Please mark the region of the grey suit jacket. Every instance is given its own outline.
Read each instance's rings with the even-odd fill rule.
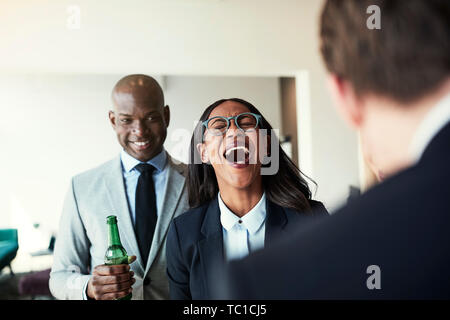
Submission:
[[[117,215],[121,241],[128,254],[137,256],[137,260],[131,264],[131,268],[134,272],[136,281],[133,287],[133,299],[169,299],[168,281],[166,273],[166,262],[165,243],[169,225],[173,218],[188,210],[187,191],[185,185],[186,165],[182,163],[176,164],[168,155],[168,163],[165,170],[169,170],[167,184],[162,209],[159,215],[148,259],[147,266],[143,265],[140,255],[129,210],[122,171],[120,156],[96,168],[78,175],[74,177],[66,197],[61,218],[58,236],[55,246],[53,267],[51,271],[49,284],[52,294],[59,299],[83,299],[83,291],[95,266],[104,263],[104,257],[108,243],[106,217],[110,215]],[[144,285],[145,278],[149,280],[148,284]]]

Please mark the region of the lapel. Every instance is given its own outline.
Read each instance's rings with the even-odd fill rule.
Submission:
[[[154,261],[160,249],[174,215],[182,193],[185,185],[185,175],[184,177],[185,166],[175,164],[172,160],[169,154],[167,154],[168,167],[167,180],[165,188],[163,204],[162,205],[161,211],[158,215],[158,218],[153,239],[148,258],[147,265],[144,272],[147,273]]]
[[[142,276],[144,272],[144,269],[138,246],[136,239],[127,199],[123,177],[120,156],[118,156],[113,162],[112,169],[105,174],[105,186],[108,192],[109,200],[112,205],[114,213],[117,216],[120,236],[122,244],[127,248],[128,254],[137,256],[137,260],[133,268],[137,274]]]
[[[205,283],[204,282],[207,297],[211,297],[212,292],[212,287],[224,273],[224,266],[225,262],[223,248],[223,241],[222,228],[220,220],[220,212],[217,197],[210,202],[205,214],[201,229],[201,232],[204,238],[198,242],[198,248],[200,255],[200,260],[203,271]]]
[[[283,208],[276,204],[268,200],[266,202],[266,211],[267,215],[265,229],[265,241],[264,248],[271,247],[276,240],[281,236],[286,225],[288,221],[286,215]]]

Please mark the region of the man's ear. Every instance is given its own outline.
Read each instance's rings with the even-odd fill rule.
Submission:
[[[197,149],[197,150],[200,155],[202,163],[209,163],[209,159],[205,144],[203,143],[199,143],[196,145]]]
[[[356,128],[360,128],[363,118],[363,105],[361,100],[355,93],[353,86],[347,81],[341,78],[334,74],[329,74],[327,77],[327,84],[335,105],[338,112],[351,127]]]
[[[109,111],[108,115],[109,117],[110,122],[113,128],[115,129],[116,125],[116,120],[115,113],[113,111]]]
[[[164,108],[163,115],[164,113],[164,118],[166,126],[167,127],[169,126],[170,120],[170,109],[168,105],[167,104]]]

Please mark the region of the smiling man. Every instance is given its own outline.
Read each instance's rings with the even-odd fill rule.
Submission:
[[[135,75],[131,75],[120,80],[113,89],[112,98],[114,105],[114,111],[109,111],[109,117],[112,125],[117,134],[118,140],[126,153],[136,159],[145,162],[153,158],[162,152],[163,148],[163,144],[167,134],[167,129],[170,119],[170,113],[169,106],[164,106],[164,96],[161,87],[154,79],[147,76]]]
[[[53,295],[59,299],[96,299],[100,300],[121,298],[132,291],[133,299],[168,299],[168,282],[166,274],[165,244],[168,227],[172,219],[188,209],[187,195],[185,185],[186,166],[182,164],[175,164],[163,147],[170,119],[170,107],[165,105],[163,91],[155,79],[145,75],[129,75],[118,81],[112,92],[113,109],[109,113],[109,120],[123,149],[119,156],[100,166],[74,177],[66,198],[60,223],[59,236],[56,243],[53,268],[51,273],[50,288]],[[102,262],[108,243],[106,219],[110,215],[117,215],[121,241],[128,254],[135,255],[136,261],[130,265],[107,266]]]

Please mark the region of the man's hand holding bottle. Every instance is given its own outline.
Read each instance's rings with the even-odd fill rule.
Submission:
[[[128,264],[110,265],[97,265],[93,271],[93,275],[90,279],[87,286],[87,296],[92,299],[99,300],[115,300],[126,297],[128,295],[133,291],[131,286],[135,283],[134,272],[130,270],[130,264],[136,260],[136,256],[128,256]]]

